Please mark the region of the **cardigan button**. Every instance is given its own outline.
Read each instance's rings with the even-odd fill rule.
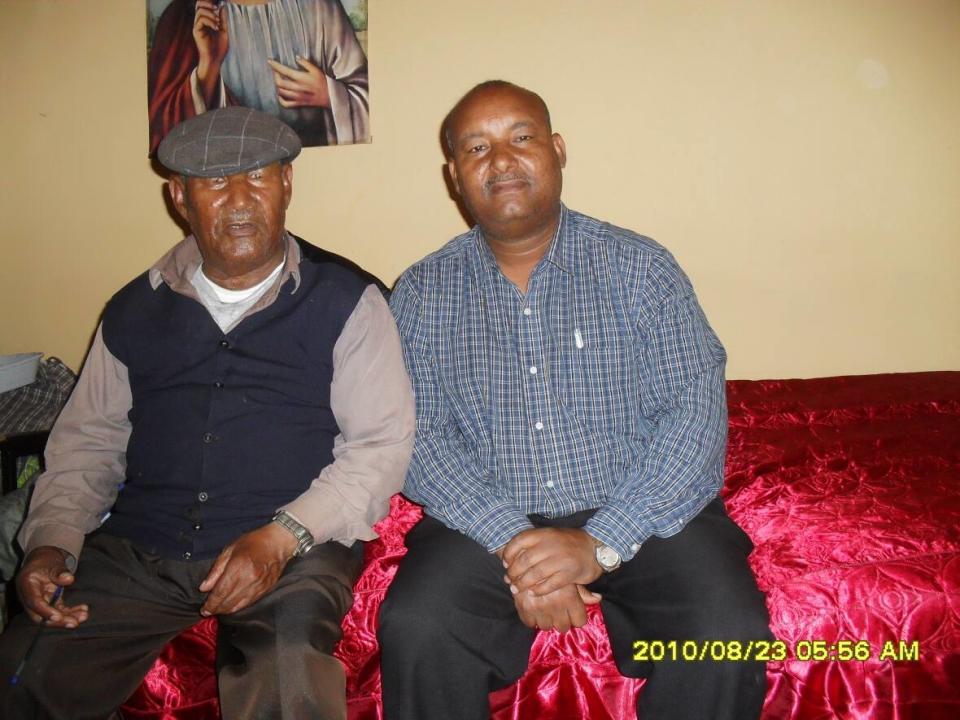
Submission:
[[[203,442],[208,444],[213,442],[214,438],[213,434],[209,432],[203,434]]]
[[[190,560],[192,556],[191,552],[187,551],[185,552],[184,552],[182,556],[184,560]]]
[[[221,340],[219,344],[221,348],[229,349],[230,347],[230,343],[226,340]]]
[[[207,501],[209,497],[207,493],[204,491],[200,491],[202,492],[199,492],[197,497],[200,503],[201,502],[202,503]]]
[[[223,383],[219,381],[215,381],[217,382],[214,382],[214,387],[218,389],[222,389],[224,385],[223,384]]]

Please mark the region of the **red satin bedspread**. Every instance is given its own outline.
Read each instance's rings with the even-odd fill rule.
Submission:
[[[868,641],[870,660],[846,662],[770,661],[764,720],[847,718],[886,720],[960,718],[960,372],[903,374],[778,381],[733,381],[729,383],[730,437],[724,493],[730,513],[757,545],[750,561],[767,596],[773,633],[785,643],[791,656],[814,648],[803,641]],[[533,647],[528,673],[515,685],[490,696],[495,720],[630,719],[643,683],[618,676],[598,611],[593,607],[588,626],[568,634],[540,633]],[[377,609],[404,550],[402,535],[421,516],[418,508],[395,496],[389,517],[378,526],[381,538],[367,546],[368,565],[357,585],[355,605],[344,622],[345,636],[336,653],[347,667],[350,720],[380,720],[379,677],[375,627]],[[139,690],[124,707],[125,717],[159,720],[192,720],[218,717],[213,668],[215,621],[208,619],[169,645]],[[878,659],[889,640],[899,655],[902,640],[908,654],[918,642],[919,660]]]

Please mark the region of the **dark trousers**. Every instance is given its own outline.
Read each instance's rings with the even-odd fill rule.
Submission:
[[[7,720],[34,719],[78,720],[114,717],[116,709],[134,692],[167,642],[202,618],[198,613],[206,595],[196,590],[214,561],[171,561],[144,553],[127,541],[99,533],[89,536],[80,558],[75,584],[63,592],[67,604],[89,603],[89,619],[74,630],[39,628],[21,614],[0,637],[0,717]],[[217,670],[222,714],[225,720],[252,719],[313,720],[317,718],[346,719],[344,670],[331,653],[341,634],[340,622],[352,604],[352,586],[362,566],[362,544],[349,548],[329,542],[289,562],[276,587],[257,602],[237,613],[218,616]],[[17,686],[10,687],[9,680],[34,637],[38,638]]]
[[[637,714],[643,720],[746,720],[759,717],[766,692],[765,663],[750,662],[682,661],[634,662],[634,640],[686,641],[771,639],[765,603],[746,561],[753,543],[728,516],[719,498],[710,504],[679,533],[669,538],[647,540],[633,559],[589,586],[603,596],[601,608],[618,669],[626,676],[648,678],[638,701]],[[473,541],[427,516],[407,536],[408,551],[382,605],[379,632],[382,653],[383,706],[386,720],[488,720],[490,692],[513,683],[525,672],[535,632],[520,622],[498,558]],[[535,524],[580,527],[591,513],[551,521],[533,518]]]

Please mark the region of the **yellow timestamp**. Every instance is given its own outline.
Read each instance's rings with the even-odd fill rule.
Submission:
[[[821,662],[826,661],[850,662],[855,661],[863,662],[868,660],[919,661],[920,653],[919,641],[888,641],[876,645],[866,640],[842,640],[830,642],[823,640],[800,640],[789,644],[783,641],[695,640],[678,641],[638,640],[633,643],[633,660],[639,662],[684,661],[692,662],[715,661],[738,661],[775,662],[791,660]]]

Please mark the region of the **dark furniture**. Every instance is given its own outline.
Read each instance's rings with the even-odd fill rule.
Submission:
[[[2,495],[15,490],[17,486],[17,462],[19,458],[35,455],[39,456],[41,470],[44,466],[43,452],[49,435],[49,430],[0,435],[0,478],[2,478]]]

